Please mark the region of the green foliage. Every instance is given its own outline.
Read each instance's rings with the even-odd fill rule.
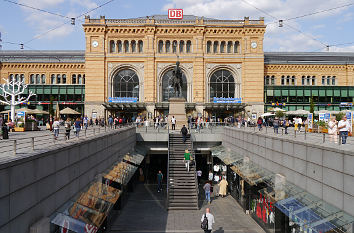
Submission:
[[[340,121],[345,114],[346,113],[340,112],[337,114],[336,115],[336,120],[339,121]]]
[[[328,124],[324,121],[319,121],[318,124],[318,126],[325,128],[328,128]]]
[[[311,95],[310,102],[310,113],[314,113],[315,104],[314,103],[313,98]]]
[[[52,116],[54,116],[53,102],[54,98],[53,96],[50,96],[49,112],[49,114]]]
[[[283,115],[285,115],[283,111],[277,111],[275,114],[276,117],[281,118],[285,116]]]

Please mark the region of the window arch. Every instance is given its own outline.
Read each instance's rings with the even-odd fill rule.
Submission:
[[[229,70],[223,69],[219,69],[212,74],[210,78],[210,101],[212,102],[214,97],[231,98],[235,98],[235,80],[232,74]]]
[[[9,76],[9,80],[10,82],[13,81],[13,76],[15,75],[11,74]]]
[[[80,73],[78,76],[77,84],[82,84],[82,77]]]
[[[178,44],[176,40],[175,39],[172,43],[172,51],[173,53],[177,53],[177,50]]]
[[[32,74],[30,76],[30,84],[34,84],[35,82],[35,76],[36,75]]]
[[[41,77],[41,83],[44,84],[46,83],[46,78],[45,74],[42,74]]]
[[[236,41],[234,44],[234,53],[239,53],[239,41]]]
[[[136,41],[134,40],[132,41],[131,42],[131,52],[134,53],[136,52]]]
[[[166,53],[169,53],[170,52],[170,48],[171,44],[169,40],[168,39],[165,43],[165,49]]]
[[[125,40],[127,41],[124,41],[124,52],[127,53],[129,52],[129,41]]]
[[[118,40],[117,43],[117,49],[118,53],[122,53],[122,41]]]
[[[54,74],[52,74],[51,77],[51,84],[56,84],[56,78]]]
[[[72,84],[76,84],[77,80],[76,78],[76,74],[73,74],[72,77]]]
[[[185,44],[183,40],[181,40],[179,44],[179,49],[180,53],[183,53],[184,51],[184,46]]]
[[[138,43],[138,52],[141,53],[143,52],[143,41],[139,40]]]
[[[217,53],[218,51],[218,41],[214,41],[213,48],[213,53]]]
[[[23,82],[24,82],[25,76],[24,78],[24,74],[21,74],[20,77],[20,81]]]
[[[18,82],[19,80],[19,74],[15,74],[15,82]]]
[[[66,84],[66,74],[63,74],[62,77],[62,83],[65,84]]]
[[[222,41],[220,45],[220,53],[224,53],[225,51],[225,41]]]
[[[186,44],[186,53],[191,53],[191,47],[192,45],[190,40],[188,40]]]
[[[160,40],[158,44],[158,51],[159,53],[163,53],[163,44],[164,44],[162,40]]]
[[[110,43],[110,53],[114,53],[116,48],[115,47],[115,41],[111,40]]]
[[[163,74],[162,79],[162,101],[164,101],[164,102],[169,100],[169,98],[174,96],[174,90],[172,84],[173,73],[173,69],[171,69],[169,70]],[[182,95],[187,101],[187,80],[185,75],[183,71],[182,72]]]
[[[40,81],[40,74],[36,74],[36,82],[34,83],[38,84],[42,83]]]
[[[227,44],[227,53],[231,53],[232,51],[232,41],[229,41]]]
[[[212,45],[211,41],[208,41],[207,44],[207,51],[205,52],[210,53],[211,53],[211,43]]]
[[[61,75],[59,74],[57,74],[57,84],[60,84],[61,82]]]
[[[121,69],[113,78],[113,97],[137,97],[139,100],[139,79],[135,71],[134,71],[130,69]]]

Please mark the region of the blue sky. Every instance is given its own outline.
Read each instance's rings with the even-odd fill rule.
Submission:
[[[224,19],[243,19],[246,15],[253,19],[257,19],[261,16],[266,18],[267,27],[264,44],[264,51],[325,51],[325,45],[330,45],[330,51],[354,52],[354,5],[294,20],[284,21],[285,26],[281,28],[275,22],[279,19],[285,19],[344,5],[354,3],[354,0],[243,0],[116,0],[89,14],[92,19],[104,15],[108,18],[129,18],[160,14],[167,14],[167,8],[182,8],[186,14]],[[25,49],[48,50],[84,50],[84,35],[80,20],[74,27],[69,23],[51,32],[39,37],[43,33],[69,21],[68,19],[33,10],[0,0],[0,27],[3,43],[3,49],[19,49],[20,46],[7,43],[24,43]],[[11,0],[13,1],[54,12],[69,17],[77,16],[108,1],[109,0]],[[339,46],[332,46],[349,42],[353,43]],[[259,11],[256,7],[264,12]]]

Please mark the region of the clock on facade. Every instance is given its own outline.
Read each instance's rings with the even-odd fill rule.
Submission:
[[[256,42],[252,42],[251,45],[251,47],[255,49],[256,47],[257,49],[257,43]]]
[[[97,47],[98,46],[98,42],[97,41],[93,41],[92,44],[93,47]]]

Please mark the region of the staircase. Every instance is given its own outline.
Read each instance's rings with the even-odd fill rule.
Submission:
[[[168,210],[198,210],[198,202],[197,183],[195,166],[190,166],[190,170],[191,171],[187,172],[184,162],[183,163],[185,149],[188,149],[194,159],[192,144],[189,134],[187,137],[186,143],[183,143],[183,139],[181,134],[169,133],[169,155],[168,180],[169,184],[168,195]]]

